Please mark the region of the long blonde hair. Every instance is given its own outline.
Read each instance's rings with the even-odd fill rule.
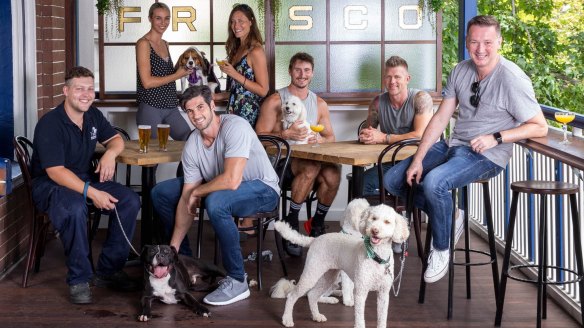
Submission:
[[[263,44],[263,40],[261,34],[259,30],[257,21],[254,13],[251,7],[246,4],[239,4],[234,6],[229,16],[228,25],[228,38],[225,45],[227,56],[231,62],[234,58],[240,46],[242,46],[246,49],[250,49],[255,46]],[[251,23],[250,32],[243,45],[240,44],[241,42],[235,35],[231,27],[231,20],[234,13],[238,11],[242,13],[249,19]]]

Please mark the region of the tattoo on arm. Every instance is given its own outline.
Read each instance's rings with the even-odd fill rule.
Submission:
[[[379,100],[377,96],[370,105],[369,109],[368,126],[376,129],[379,124]]]
[[[431,96],[426,92],[421,91],[417,93],[414,98],[414,102],[415,114],[422,114],[429,111],[432,111],[433,107],[433,102]]]

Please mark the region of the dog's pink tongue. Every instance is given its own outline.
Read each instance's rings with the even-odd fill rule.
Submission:
[[[156,266],[153,273],[156,278],[162,278],[166,276],[168,272],[168,266]]]
[[[371,243],[376,245],[382,240],[380,239],[375,237],[371,237],[370,239]]]

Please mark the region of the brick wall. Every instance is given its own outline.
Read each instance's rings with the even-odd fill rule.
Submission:
[[[39,117],[56,106],[64,100],[64,96],[62,92],[66,67],[66,44],[65,39],[66,23],[65,18],[66,8],[72,4],[72,0],[36,0],[37,72],[37,91],[38,97],[37,101]],[[7,197],[0,198],[0,274],[6,271],[21,258],[26,255],[30,229],[30,209],[23,185],[15,183],[15,187],[12,194]]]
[[[65,50],[66,46],[65,37],[66,24],[65,19],[66,7],[66,0],[37,0],[36,5],[37,25],[36,23],[37,51],[37,79],[38,83],[37,88],[39,117],[56,106],[64,100],[64,96],[62,90],[66,68],[66,54]]]

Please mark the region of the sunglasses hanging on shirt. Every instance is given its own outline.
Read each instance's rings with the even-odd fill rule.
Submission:
[[[477,81],[471,84],[471,91],[475,94],[470,97],[470,101],[471,105],[475,107],[475,108],[478,107],[480,100],[480,81]]]

